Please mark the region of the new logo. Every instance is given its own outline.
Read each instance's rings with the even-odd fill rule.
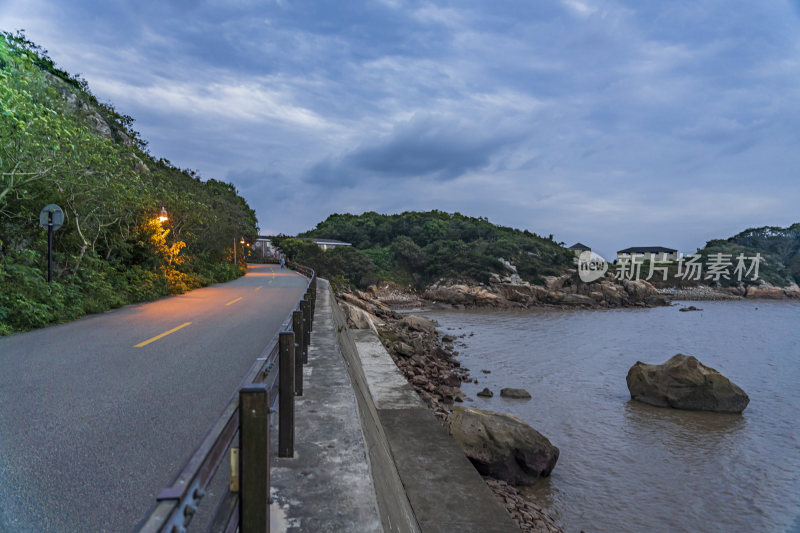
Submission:
[[[581,253],[578,258],[578,273],[581,280],[586,283],[592,282],[602,277],[608,271],[608,264],[606,260],[594,252],[588,250]]]

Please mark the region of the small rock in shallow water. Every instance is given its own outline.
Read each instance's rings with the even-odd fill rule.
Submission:
[[[477,396],[484,397],[493,397],[493,393],[489,388],[485,387],[483,390],[477,393]]]
[[[523,389],[513,388],[505,388],[501,390],[500,395],[507,398],[522,399],[530,399],[531,397],[530,393]]]

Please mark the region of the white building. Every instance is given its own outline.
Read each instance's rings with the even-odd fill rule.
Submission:
[[[647,247],[631,247],[617,252],[617,260],[623,257],[629,258],[635,254],[636,256],[648,261],[654,256],[656,261],[667,262],[676,261],[678,258],[678,254],[677,250],[669,248],[657,246],[651,246]]]
[[[255,256],[262,260],[278,257],[278,252],[270,237],[264,236],[258,236],[253,248]]]
[[[325,251],[336,247],[343,246],[351,246],[351,243],[349,243],[332,239],[325,239],[313,238],[312,241]]]

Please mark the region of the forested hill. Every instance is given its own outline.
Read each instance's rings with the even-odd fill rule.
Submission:
[[[205,182],[193,172],[177,168],[165,160],[156,160],[148,154],[145,141],[132,129],[133,119],[116,111],[112,105],[99,102],[91,93],[86,82],[57,68],[44,51],[18,34],[1,33],[0,38],[0,335],[27,329],[134,302],[178,292],[241,275],[242,269],[232,263],[234,237],[256,238],[256,214],[230,184],[211,179]],[[44,205],[57,203],[65,212],[64,226],[54,233],[54,283],[46,283],[47,232],[39,226],[39,214]],[[170,217],[163,223],[157,218],[163,205]]]
[[[282,239],[280,245],[290,257],[315,267],[320,275],[361,287],[378,281],[387,280],[422,287],[441,278],[472,281],[487,281],[491,273],[507,274],[500,257],[516,265],[521,278],[535,283],[541,275],[559,274],[572,265],[573,255],[553,240],[552,236],[544,238],[530,232],[494,225],[484,218],[477,218],[437,211],[385,215],[370,212],[359,215],[333,214],[310,231],[299,235],[300,239]],[[352,243],[353,247],[338,247],[323,253],[315,244],[303,239],[312,237],[334,239]]]
[[[768,226],[757,228],[751,228],[725,240],[719,239],[709,241],[700,252],[704,257],[717,253],[730,254],[734,261],[737,256],[742,253],[747,257],[753,257],[758,252],[765,261],[759,268],[759,277],[777,286],[786,286],[792,283],[800,283],[800,223],[796,223],[786,228]]]

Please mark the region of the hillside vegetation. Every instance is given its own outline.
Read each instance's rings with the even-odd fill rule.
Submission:
[[[571,266],[573,255],[550,238],[544,238],[530,232],[494,225],[484,218],[477,218],[437,211],[385,215],[369,212],[360,215],[334,214],[311,230],[294,238],[279,239],[278,245],[294,260],[314,267],[319,275],[343,283],[360,287],[385,280],[421,288],[442,278],[469,281],[486,282],[492,272],[503,274],[505,269],[499,258],[509,261],[516,266],[521,277],[535,283],[541,275],[559,274]],[[351,243],[352,247],[338,247],[325,252],[306,238],[312,237],[335,239]]]
[[[770,226],[756,228],[749,228],[734,236],[727,239],[709,240],[705,247],[699,251],[705,262],[710,255],[719,253],[730,254],[735,264],[735,259],[741,252],[748,258],[760,253],[764,261],[759,268],[759,278],[778,286],[786,286],[792,283],[800,283],[800,222],[785,228]],[[726,280],[722,279],[721,284],[725,285],[738,284],[736,279]]]
[[[132,128],[133,119],[100,102],[90,93],[86,82],[57,68],[44,51],[20,35],[0,34],[0,335],[27,329],[185,290],[241,275],[243,269],[231,261],[234,238],[254,239],[257,234],[255,213],[230,184],[214,180],[203,181],[194,172],[177,168],[165,159],[156,160],[147,153],[146,144]],[[38,225],[41,208],[54,202],[66,213],[63,227],[54,233],[54,283],[46,283],[47,232]],[[163,205],[170,219],[163,223],[156,218]]]

